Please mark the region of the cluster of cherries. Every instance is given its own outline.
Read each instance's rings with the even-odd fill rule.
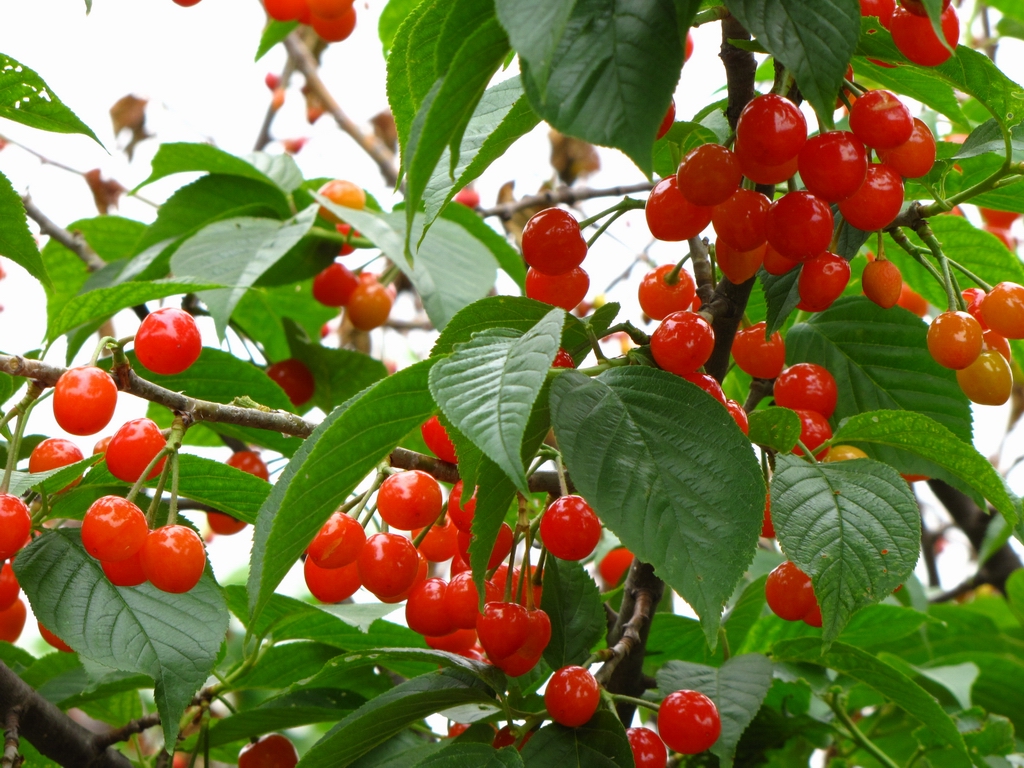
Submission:
[[[268,16],[277,21],[286,22],[296,21],[312,27],[321,38],[328,42],[341,42],[350,36],[356,26],[356,13],[353,0],[264,0],[264,6]]]
[[[895,0],[860,0],[861,15],[877,17],[881,26],[891,33],[894,44],[907,59],[921,66],[937,66],[948,60],[957,44],[960,32],[959,20],[950,0],[943,0],[940,23],[945,43],[939,39],[933,28],[922,0],[900,0],[898,7]],[[883,66],[892,67],[881,62],[874,62]]]
[[[548,208],[532,216],[523,230],[522,239],[523,257],[529,266],[525,286],[528,297],[571,311],[584,300],[590,284],[589,274],[580,267],[588,252],[588,246],[576,219],[567,211],[557,208]]]

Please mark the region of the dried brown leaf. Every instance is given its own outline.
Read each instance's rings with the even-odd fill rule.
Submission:
[[[551,147],[551,153],[550,162],[562,182],[567,185],[572,185],[577,179],[586,177],[600,169],[600,159],[596,148],[592,145],[579,139],[564,135],[555,130],[551,130],[549,136]]]
[[[127,189],[114,179],[103,179],[100,169],[93,169],[82,174],[93,195],[98,212],[102,215],[108,214],[111,208],[118,208],[119,198]]]
[[[128,159],[132,159],[136,145],[154,135],[147,132],[145,126],[145,112],[148,101],[130,94],[121,98],[111,107],[110,112],[115,136],[119,135],[125,129],[130,130],[132,135],[131,139],[124,149]]]

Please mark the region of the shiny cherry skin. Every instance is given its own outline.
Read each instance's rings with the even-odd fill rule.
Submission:
[[[315,386],[314,378],[306,365],[297,359],[291,358],[271,364],[266,370],[267,375],[282,388],[292,404],[297,407],[305,404],[313,397]]]
[[[207,521],[210,528],[214,534],[226,536],[237,534],[246,528],[247,523],[226,514],[214,511],[207,511]]]
[[[412,590],[421,583],[426,580],[429,566],[428,562],[418,550],[416,550],[417,562],[417,569],[412,582],[408,587],[397,595],[389,596],[377,596],[382,603],[391,604],[396,604],[405,601]]]
[[[206,567],[206,556],[202,541],[198,535],[189,527],[181,525],[169,525],[156,529],[150,533],[141,552],[141,563],[147,578],[153,585],[162,591],[177,594],[186,593],[196,586],[201,578]]]
[[[105,496],[92,503],[84,516],[81,531],[83,546],[89,554],[100,561],[115,562],[126,560],[140,552],[148,539],[149,531],[145,516],[140,508],[126,499],[115,496]]]
[[[981,326],[969,313],[958,311],[946,311],[937,316],[929,326],[927,337],[928,350],[935,361],[944,367],[956,370],[965,369],[976,360],[982,351],[983,333]]]
[[[314,278],[312,289],[314,299],[325,306],[332,307],[339,307],[347,305],[354,291],[359,284],[359,278],[342,264],[335,262],[324,269]]]
[[[777,166],[797,156],[807,137],[807,125],[804,116],[793,102],[777,94],[767,94],[756,97],[745,106],[740,115],[736,131],[737,153],[748,155],[754,162],[769,166]]]
[[[683,690],[671,693],[662,702],[658,711],[658,724],[661,737],[671,750],[684,754],[698,754],[707,750],[717,741],[721,731],[721,722],[717,708],[711,699],[698,691]]]
[[[875,231],[887,227],[899,214],[904,200],[904,186],[899,174],[888,166],[883,164],[871,164],[868,169],[864,183],[854,195],[839,203],[839,209],[846,221],[853,226],[866,232]]]
[[[526,608],[513,602],[487,602],[483,612],[476,618],[476,630],[481,644],[491,660],[496,661],[512,655],[525,643],[529,632],[529,614]]]
[[[126,422],[112,437],[105,454],[105,460],[109,471],[117,478],[128,483],[134,483],[140,478],[150,463],[165,446],[167,442],[156,423],[146,417]],[[164,456],[149,474],[147,479],[153,479],[159,475],[166,461]]]
[[[527,604],[527,599],[525,593],[526,585],[519,583],[523,573],[520,568],[514,567],[511,576],[512,583],[510,589],[512,594],[520,604]],[[499,594],[504,595],[509,577],[507,563],[503,563],[495,571],[491,581]],[[542,600],[542,584],[536,582],[537,570],[536,566],[531,566],[530,572],[525,576],[533,594],[533,603],[538,606]]]
[[[671,313],[688,309],[692,304],[695,294],[695,285],[692,277],[684,270],[679,270],[676,282],[670,285],[666,281],[666,277],[675,269],[675,265],[668,264],[661,266],[644,276],[638,289],[638,299],[643,312],[655,320],[661,320]]]
[[[45,627],[42,623],[37,621],[38,630],[43,640],[52,647],[63,653],[74,653],[74,650],[56,635]]]
[[[601,535],[601,524],[590,505],[581,497],[576,495],[561,496],[549,506],[541,519],[540,530],[541,538],[550,553],[563,560],[580,560],[589,556],[597,546]]]
[[[1012,373],[1006,359],[998,350],[983,350],[975,361],[967,367],[956,372],[957,381],[963,391],[972,402],[983,405],[1002,405],[1009,400],[1013,383]]]
[[[785,365],[785,344],[779,332],[773,333],[770,339],[766,339],[766,322],[760,322],[736,333],[732,349],[732,355],[738,367],[755,378],[774,379],[780,375]]]
[[[475,493],[465,505],[460,504],[464,488],[461,479],[453,487],[447,502],[448,516],[459,531],[470,532],[476,504]]]
[[[117,388],[109,374],[93,365],[66,370],[60,377],[54,387],[53,404],[54,417],[63,430],[73,435],[84,436],[96,434],[108,424],[113,415],[117,400]]]
[[[518,677],[527,673],[535,667],[550,641],[551,635],[551,622],[547,614],[541,609],[528,610],[528,630],[526,639],[519,649],[510,655],[496,661],[495,665],[502,669],[505,674],[511,677]]]
[[[720,144],[704,144],[690,151],[683,160],[676,174],[678,191],[693,205],[706,207],[717,205],[726,201],[739,189],[743,174],[738,160],[732,151]]]
[[[785,561],[770,572],[765,587],[766,601],[774,614],[787,621],[799,621],[817,604],[810,578],[792,562]]]
[[[444,611],[449,616],[454,627],[465,630],[475,630],[479,611],[479,593],[469,570],[453,575],[448,585],[444,598]],[[492,582],[485,581],[485,602],[499,602],[503,596]]]
[[[336,225],[336,231],[348,239],[355,237],[361,237],[361,234],[346,223],[340,223]],[[345,256],[355,252],[356,248],[347,241],[340,246],[339,253],[340,256]]]
[[[929,19],[925,16],[916,15],[903,7],[898,7],[893,15],[890,28],[894,44],[906,58],[918,65],[930,67],[937,66],[951,58],[952,54],[937,37]],[[955,50],[960,32],[959,20],[954,8],[950,5],[941,15],[941,27],[946,43]]]
[[[929,304],[927,300],[911,288],[908,284],[904,282],[897,305],[911,312],[919,317],[925,316],[929,311]]]
[[[764,165],[754,162],[749,155],[745,154],[736,154],[744,176],[758,184],[767,184],[772,185],[781,183],[793,177],[798,172],[798,155],[781,165],[771,166]]]
[[[662,369],[680,375],[694,372],[708,360],[714,347],[714,333],[710,325],[701,315],[688,311],[674,312],[664,319],[651,337],[651,351],[655,360]]]
[[[1014,212],[997,210],[988,208],[980,207],[979,210],[983,220],[988,227],[1000,229],[1008,229],[1012,226],[1014,222],[1021,218],[1022,214]]]
[[[892,149],[901,145],[910,139],[913,131],[913,118],[908,108],[891,92],[884,90],[872,90],[859,97],[853,105],[850,115],[850,126],[855,136],[864,144],[878,150]]]
[[[512,530],[507,523],[503,523],[500,527],[488,561],[487,569],[492,569],[497,567],[505,560],[512,548],[514,538]],[[469,548],[473,537],[471,533],[460,530],[457,536],[457,542],[460,554],[466,563],[470,562]]]
[[[183,310],[171,307],[166,307],[151,312],[143,321],[135,336],[134,349],[139,362],[150,371],[163,375],[176,375],[188,369],[199,357],[202,350],[202,339],[198,328],[192,316]]]
[[[228,465],[264,480],[269,480],[269,472],[265,463],[258,452],[245,450],[246,451],[236,451],[226,462]]]
[[[721,239],[735,249],[742,251],[751,251],[767,241],[766,227],[767,213],[771,203],[766,196],[753,190],[740,189],[725,202],[713,208],[712,221],[716,232]]]
[[[774,398],[778,406],[794,409],[801,408],[816,411],[826,418],[830,418],[835,410],[838,396],[835,379],[825,368],[812,363],[800,363],[787,368],[777,379],[774,386]]]
[[[320,37],[327,42],[341,42],[348,38],[354,30],[356,24],[357,16],[355,8],[350,6],[338,19],[326,19],[313,15],[311,19],[311,25]]]
[[[365,208],[366,202],[366,196],[364,190],[359,186],[349,181],[337,179],[327,182],[318,190],[318,194],[326,198],[336,205],[361,210]],[[333,224],[342,223],[340,219],[322,205],[319,210],[319,215]]]
[[[888,29],[896,6],[895,0],[860,0],[861,15],[866,17],[873,16],[879,18],[880,24],[883,28]]]
[[[33,449],[29,459],[29,473],[36,473],[44,472],[65,467],[83,460],[84,457],[81,450],[75,444],[68,440],[60,438],[48,438],[40,443]],[[78,484],[80,477],[72,481],[67,488]]]
[[[564,274],[580,266],[587,254],[587,246],[577,221],[569,212],[559,208],[549,208],[539,212],[530,218],[523,231],[522,240],[523,256],[528,265],[539,272],[552,276]]]
[[[656,140],[663,138],[673,126],[676,114],[676,106],[673,98],[665,114],[656,134]]]
[[[991,330],[985,330],[983,333],[983,350],[990,349],[997,351],[1009,362],[1012,357],[1009,342],[1002,336]]]
[[[433,525],[420,543],[419,550],[429,562],[441,563],[451,559],[458,554],[458,543],[457,538],[458,530],[446,515],[442,522]],[[418,537],[422,529],[413,531],[413,540]]]
[[[336,568],[322,568],[316,564],[312,558],[307,557],[303,565],[304,580],[311,594],[319,601],[326,604],[335,604],[348,599],[361,587],[361,581],[357,564],[353,562],[345,566]]]
[[[889,309],[896,305],[903,287],[902,275],[898,267],[892,262],[888,260],[876,260],[867,264],[862,274],[862,289],[865,296],[882,308]]]
[[[19,638],[22,632],[27,616],[27,610],[24,602],[19,597],[9,608],[0,612],[0,641],[15,643]]]
[[[631,566],[635,558],[625,547],[618,547],[608,552],[601,560],[598,567],[599,573],[606,587],[610,588],[619,584]]]
[[[719,269],[730,282],[737,285],[744,283],[755,275],[764,262],[764,256],[768,247],[767,242],[749,251],[738,251],[730,246],[719,237],[716,241],[715,251],[716,261]]]
[[[406,621],[409,628],[423,636],[444,636],[455,630],[450,616],[444,609],[444,600],[448,584],[441,578],[430,578],[417,585],[410,591],[405,610]]]
[[[472,187],[465,187],[453,196],[453,201],[471,209],[475,209],[479,208],[481,202],[481,198],[478,192]]]
[[[1007,339],[1019,339],[1024,338],[1024,286],[1009,282],[1001,282],[995,286],[982,301],[980,307],[981,314],[988,327]]]
[[[353,6],[353,0],[307,0],[307,4],[312,15],[320,17],[324,19],[335,19],[343,16],[348,9]]]
[[[284,22],[299,20],[304,12],[308,12],[308,7],[305,0],[264,0],[264,6],[268,15],[275,20]]]
[[[366,541],[365,531],[358,521],[341,511],[336,511],[323,525],[308,547],[307,552],[308,558],[319,567],[325,569],[341,568],[356,562]]]
[[[122,587],[131,587],[138,586],[146,582],[147,578],[141,562],[141,550],[128,559],[116,562],[101,561],[101,567],[108,580],[115,586]]]
[[[833,234],[833,217],[829,204],[807,191],[794,191],[784,195],[770,206],[766,218],[766,233],[768,241],[782,256],[794,260],[806,260],[817,256],[827,250]]]
[[[800,266],[800,262],[788,259],[780,254],[768,243],[765,249],[763,260],[763,265],[766,271],[771,275],[780,276],[787,273]]]
[[[459,629],[442,636],[424,636],[425,642],[431,648],[461,655],[465,655],[477,642],[477,637],[474,629]]]
[[[273,733],[261,737],[258,741],[248,743],[241,749],[238,759],[238,768],[294,768],[298,762],[298,754],[293,744],[284,735]]]
[[[578,727],[589,721],[596,711],[600,700],[600,688],[594,676],[585,668],[578,666],[565,666],[556,671],[549,680],[544,696],[545,706],[552,720],[561,725],[568,727]]]
[[[833,463],[850,460],[868,458],[866,453],[862,450],[854,446],[848,445],[835,445],[830,448],[829,453],[822,461],[826,463]]]
[[[375,278],[371,280],[361,280],[359,285],[355,287],[346,305],[346,316],[355,328],[362,331],[369,331],[384,325],[390,315],[394,299],[388,288],[381,284]]]
[[[727,401],[720,384],[711,376],[707,374],[698,372],[694,372],[681,376],[686,380],[695,385],[710,395],[722,405],[727,407]]]
[[[10,494],[4,493],[0,495],[0,561],[10,559],[27,544],[31,530],[31,517],[29,509],[21,499]]]
[[[590,286],[590,279],[588,273],[580,267],[576,267],[566,273],[556,276],[547,275],[531,267],[527,270],[526,283],[526,297],[571,311],[583,301]]]
[[[735,400],[727,399],[725,407],[744,435],[749,435],[749,419],[742,405]]]
[[[936,144],[934,136],[926,124],[918,118],[914,118],[913,129],[910,139],[903,144],[888,150],[880,150],[878,154],[883,164],[891,168],[903,178],[918,178],[927,175],[934,165],[936,157]]]
[[[820,460],[824,459],[828,453],[828,449],[818,452],[818,448],[832,437],[832,430],[826,418],[817,412],[809,410],[794,409],[801,421],[800,442]],[[802,453],[802,449],[796,449]]]
[[[440,516],[444,502],[439,484],[431,475],[419,470],[411,470],[391,475],[384,481],[379,490],[377,499],[378,511],[388,525],[399,530],[410,531],[417,528],[422,528],[434,522]]]
[[[851,273],[849,262],[836,254],[828,251],[804,262],[798,281],[798,290],[800,298],[798,309],[811,312],[820,312],[825,310],[842,294],[849,282]]]
[[[575,362],[570,354],[563,348],[560,347],[552,363],[552,368],[575,368],[576,366]]]
[[[5,562],[0,569],[0,611],[6,610],[12,606],[17,599],[20,593],[20,586],[14,573],[12,565],[8,562]]]
[[[455,447],[437,416],[433,416],[421,426],[421,435],[429,450],[442,460],[453,464],[457,463],[457,457]]]
[[[378,597],[393,597],[402,593],[410,587],[415,579],[419,565],[419,558],[415,548],[410,540],[397,534],[389,533],[377,533],[368,538],[357,559],[358,570],[361,582],[369,591]]]
[[[766,497],[766,501],[763,518],[762,527],[760,535],[765,538],[775,538],[776,535],[771,515],[771,504],[770,493]]]
[[[676,176],[672,175],[659,181],[650,194],[645,207],[646,220],[652,236],[661,241],[677,242],[689,239],[700,234],[712,220],[712,209],[708,206],[697,206],[688,201],[679,190]]]
[[[649,728],[643,727],[631,727],[626,730],[627,739],[629,742],[636,768],[666,768],[668,756],[666,746],[659,735]]]
[[[831,131],[809,138],[800,152],[798,166],[801,177],[808,191],[825,201],[831,203],[839,202],[853,195],[860,187],[864,180],[868,165],[868,160],[863,143],[849,131]]]

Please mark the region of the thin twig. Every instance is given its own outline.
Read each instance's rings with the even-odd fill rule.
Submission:
[[[0,759],[0,768],[19,768],[24,759],[19,753],[20,740],[19,735],[19,725],[22,708],[16,705],[7,712],[4,723],[4,747],[2,759]]]
[[[121,727],[95,737],[95,743],[100,750],[123,741],[127,741],[131,736],[142,732],[161,723],[160,715],[154,712],[132,721]]]
[[[79,257],[91,272],[95,272],[106,266],[106,262],[95,253],[80,233],[72,233],[56,224],[43,213],[33,202],[30,197],[26,195],[22,199],[26,214],[38,224],[42,233],[52,238]]]
[[[650,620],[654,610],[653,596],[649,590],[642,590],[637,593],[633,608],[633,614],[622,630],[621,638],[609,650],[609,656],[596,676],[599,682],[606,683],[619,664],[641,641],[640,632],[644,623]]]
[[[644,182],[636,184],[599,189],[565,186],[539,194],[525,197],[518,201],[505,203],[480,211],[480,215],[485,218],[496,216],[507,220],[520,210],[536,207],[549,207],[562,203],[570,205],[583,200],[605,197],[620,197],[635,193],[648,192],[653,188],[656,182]]]
[[[273,96],[268,107],[256,141],[254,147],[254,151],[262,151],[272,140],[270,132],[274,120],[280,108],[274,105]],[[295,70],[293,60],[289,57],[286,62],[280,76],[279,88],[286,89]]]

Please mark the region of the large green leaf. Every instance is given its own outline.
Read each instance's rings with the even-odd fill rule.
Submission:
[[[521,768],[524,764],[522,758],[514,747],[506,747],[499,750],[487,744],[454,742],[447,745],[437,752],[416,763],[415,768]]]
[[[182,453],[179,458],[180,471],[179,490],[181,495],[202,504],[208,505],[247,523],[255,523],[258,511],[269,493],[271,486],[267,481],[218,461]]]
[[[149,584],[131,588],[117,588],[108,581],[99,563],[84,551],[78,530],[64,529],[43,534],[20,552],[15,564],[15,572],[39,620],[83,657],[105,667],[149,675],[156,682],[155,696],[167,743],[174,743],[181,714],[212,671],[227,629],[228,616],[224,598],[209,569],[196,587],[186,594],[165,594]]]
[[[789,316],[796,307],[800,300],[798,290],[799,269],[794,269],[780,276],[771,275],[761,266],[758,273],[758,278],[762,286],[766,304],[766,331],[770,334],[783,328]]]
[[[931,74],[927,69],[903,66],[894,68],[883,67],[864,57],[858,56],[854,60],[855,73],[858,81],[867,80],[919,101],[947,117],[955,125],[962,128],[968,128],[970,124],[957,99],[952,84]]]
[[[731,658],[719,667],[715,667],[678,661],[669,661],[658,671],[657,678],[659,692],[665,696],[677,690],[696,690],[713,699],[721,719],[721,734],[710,751],[719,757],[723,766],[731,766],[736,747],[743,733],[760,708],[773,680],[773,663],[762,654],[745,654]]]
[[[869,459],[827,463],[810,462],[794,456],[778,455],[771,486],[772,518],[780,544],[787,557],[811,577],[823,618],[823,638],[826,644],[836,639],[854,611],[884,599],[912,573],[920,550],[920,512],[910,487],[893,468]]]
[[[751,442],[768,447],[778,452],[787,453],[792,451],[800,437],[801,427],[801,422],[798,415],[792,409],[775,407],[770,407],[754,411],[748,415],[749,425],[749,434]]]
[[[447,205],[438,215],[457,224],[466,230],[489,249],[498,263],[499,267],[507,273],[525,294],[526,266],[521,253],[511,245],[504,235],[497,232],[490,226],[474,211],[463,205]]]
[[[751,560],[762,524],[765,494],[764,481],[749,442],[722,406],[696,387],[671,374],[646,367],[615,368],[592,379],[571,370],[558,375],[551,387],[551,421],[574,483],[602,520],[639,559],[654,565],[656,573],[678,592],[700,616],[709,644],[714,648],[722,608]]]
[[[63,490],[87,469],[98,462],[98,457],[89,457],[66,467],[34,473],[16,471],[12,472],[7,492],[15,496],[20,496],[30,489],[53,494]]]
[[[316,689],[287,692],[267,699],[255,707],[216,721],[209,731],[209,746],[213,747],[264,734],[316,723],[335,722],[356,709],[366,701],[363,697],[342,689]]]
[[[58,97],[36,72],[8,56],[0,53],[0,117],[42,130],[61,133],[78,133],[89,137],[102,144],[90,128],[81,121]]]
[[[378,35],[382,45],[385,58],[386,58],[399,27],[406,18],[419,4],[420,0],[389,0],[381,12],[378,24]]]
[[[634,765],[633,756],[622,724],[612,712],[601,709],[585,724],[577,728],[568,728],[554,723],[539,729],[522,750],[523,761],[531,768],[630,768]]]
[[[607,630],[606,617],[599,589],[590,574],[577,562],[560,560],[549,554],[545,564],[541,607],[551,619],[552,632],[550,641],[544,652],[544,659],[553,670],[564,666],[583,663],[590,654],[591,650]]]
[[[51,284],[35,241],[27,225],[25,210],[21,199],[6,176],[0,173],[0,254],[22,267],[49,289]]]
[[[282,360],[292,355],[284,325],[286,319],[299,324],[310,339],[318,338],[323,325],[337,316],[337,309],[324,306],[315,300],[312,294],[312,280],[290,285],[269,287],[253,287],[245,295],[236,307],[232,315],[232,321],[237,324],[247,336],[262,345],[268,360]]]
[[[213,174],[223,174],[251,179],[276,186],[275,182],[268,175],[248,161],[230,154],[209,144],[189,143],[168,143],[161,145],[152,162],[152,170],[150,176],[135,189],[140,188],[167,176],[187,172],[207,172]]]

